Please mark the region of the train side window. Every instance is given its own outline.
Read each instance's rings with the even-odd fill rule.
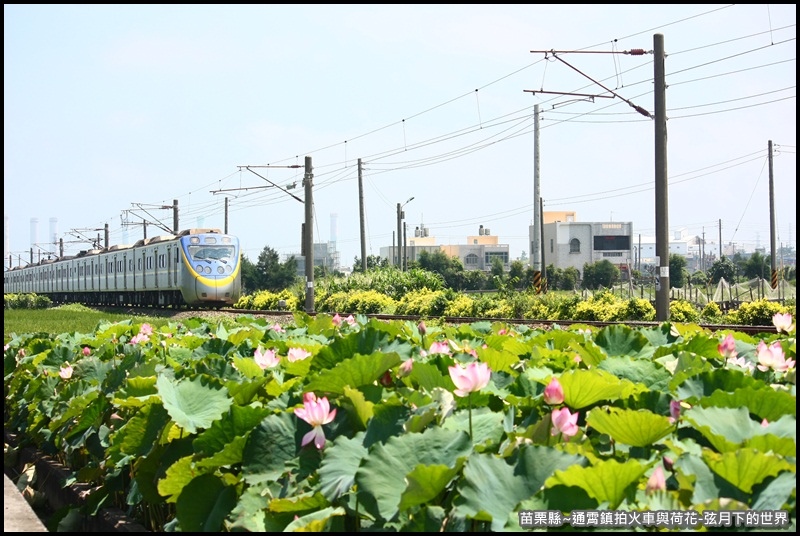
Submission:
[[[137,259],[137,270],[141,271],[142,269],[142,259]]]
[[[160,268],[164,268],[166,265],[166,259],[164,254],[163,253],[158,255],[158,267]]]

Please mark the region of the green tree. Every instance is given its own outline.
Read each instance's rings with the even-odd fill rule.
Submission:
[[[522,288],[522,282],[524,278],[525,267],[522,261],[518,260],[515,260],[511,262],[509,270],[507,277],[508,282],[515,288]]]
[[[732,283],[735,277],[736,267],[732,260],[723,255],[720,259],[714,262],[709,270],[709,278],[711,283],[715,285],[722,279],[725,279],[727,282]]]
[[[670,288],[681,288],[685,286],[687,281],[687,275],[688,273],[686,268],[687,264],[686,258],[682,255],[673,253],[669,255],[669,272]]]
[[[292,256],[282,263],[280,262],[278,252],[266,245],[259,255],[256,265],[257,283],[257,290],[263,290],[278,291],[290,287],[297,279],[297,263],[295,257]]]
[[[242,255],[241,260],[242,290],[244,294],[253,294],[259,287],[259,279],[256,266],[244,255]]]
[[[440,274],[444,279],[446,287],[456,290],[464,290],[466,286],[465,270],[460,260],[456,257],[450,257],[444,252],[440,250],[435,252],[423,251],[418,255],[417,260],[411,263],[409,267],[415,267]]]
[[[691,284],[698,286],[703,286],[707,284],[709,280],[708,274],[705,271],[699,270],[691,274],[690,279]]]
[[[582,283],[582,288],[593,290],[598,289],[602,287],[607,288],[611,288],[613,284],[620,280],[620,272],[619,268],[609,261],[605,259],[591,264],[584,264],[584,273]]]
[[[389,266],[389,260],[378,255],[369,255],[366,257],[367,271],[377,268],[385,268]],[[353,273],[359,272],[363,272],[361,258],[357,256],[354,258]]]
[[[770,258],[758,252],[754,252],[743,264],[743,273],[747,279],[761,278],[767,280],[771,280],[771,263]]]

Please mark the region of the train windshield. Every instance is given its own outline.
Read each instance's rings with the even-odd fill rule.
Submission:
[[[235,249],[234,245],[188,245],[188,252],[193,260],[204,260],[210,262],[216,260],[226,263],[234,261]]]

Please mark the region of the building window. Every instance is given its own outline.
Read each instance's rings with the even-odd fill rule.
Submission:
[[[467,255],[466,256],[464,260],[465,266],[477,266],[479,258],[478,255],[474,254],[475,253],[471,253]]]
[[[603,252],[602,256],[605,257],[622,257],[623,253],[621,252]]]
[[[508,252],[485,252],[485,266],[491,266],[494,258],[499,258],[504,265],[508,264]]]
[[[580,245],[581,247],[580,240],[576,238],[575,238],[574,238],[570,240],[570,253],[579,253],[581,252]]]

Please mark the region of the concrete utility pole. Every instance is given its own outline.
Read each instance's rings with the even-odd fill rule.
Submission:
[[[534,204],[533,227],[533,234],[531,244],[531,266],[534,272],[534,284],[537,289],[540,287],[542,265],[541,260],[541,243],[540,236],[542,231],[541,226],[540,193],[540,171],[539,140],[540,133],[539,126],[539,104],[534,105],[534,193],[533,206]]]
[[[366,273],[367,269],[366,249],[365,228],[365,213],[364,198],[362,176],[362,162],[360,158],[358,160],[358,177],[359,199],[360,221],[360,233],[361,255],[362,272]]]
[[[722,243],[722,233],[721,228],[722,230],[721,223],[721,219],[719,219],[718,222],[719,247],[719,258],[721,261],[723,252]]]
[[[768,140],[769,184],[770,221],[771,277],[771,288],[775,289],[778,285],[778,276],[776,250],[776,225],[774,209],[774,192],[773,169],[773,153],[772,140]]]
[[[305,171],[303,183],[305,188],[305,235],[303,238],[305,245],[305,266],[306,280],[305,309],[306,313],[314,313],[314,259],[313,236],[313,209],[312,186],[313,177],[312,168],[312,160],[310,156],[305,156]]]
[[[179,234],[179,217],[178,200],[174,198],[173,203],[173,234]]]
[[[655,198],[656,234],[656,253],[659,258],[659,269],[656,280],[656,321],[667,321],[669,317],[669,242],[668,207],[667,141],[666,114],[666,95],[664,38],[662,34],[654,34],[654,83],[655,169]]]

